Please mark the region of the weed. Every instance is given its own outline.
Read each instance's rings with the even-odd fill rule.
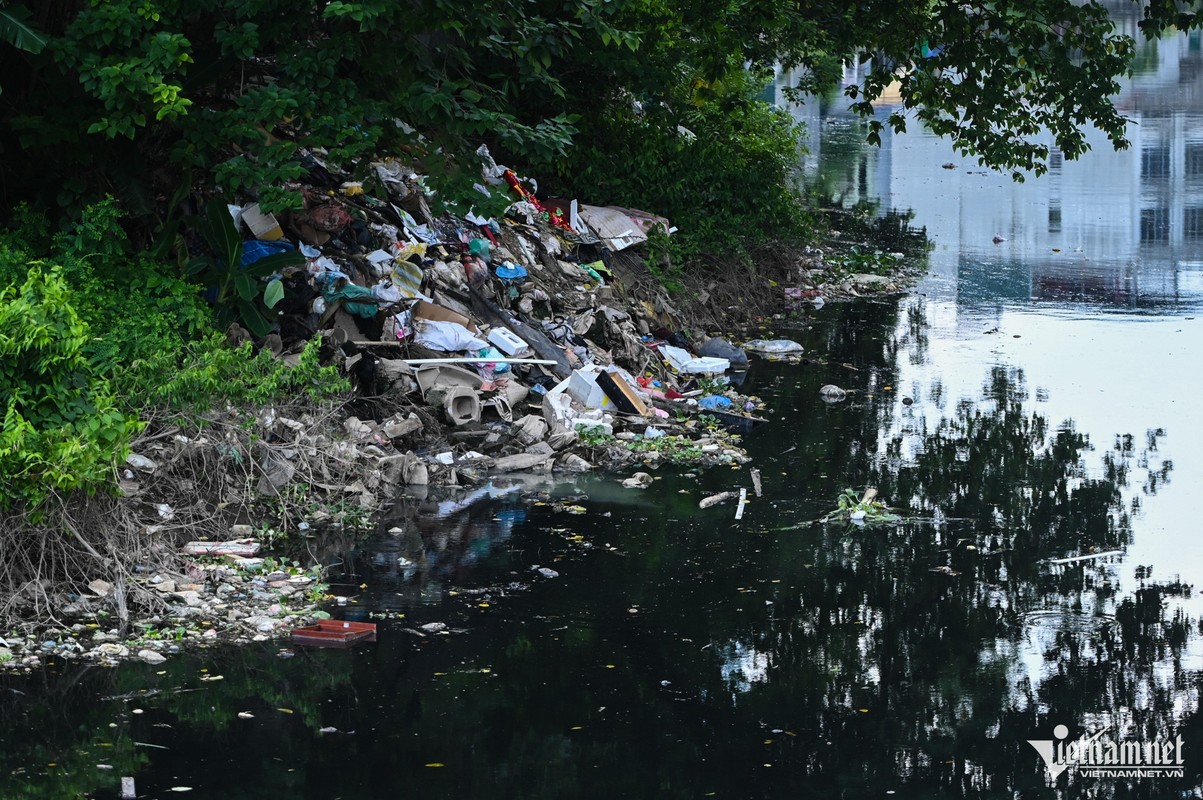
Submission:
[[[852,488],[845,489],[838,499],[838,508],[824,516],[820,521],[847,521],[857,525],[887,524],[900,521],[901,517],[891,512],[888,506],[875,499],[877,492],[876,488],[868,487],[860,497]]]

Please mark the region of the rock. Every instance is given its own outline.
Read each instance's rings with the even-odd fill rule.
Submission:
[[[155,472],[157,468],[156,462],[144,456],[134,453],[130,453],[126,459],[126,463],[135,469],[142,472],[149,473]]]
[[[526,448],[525,454],[550,456],[554,455],[555,451],[549,443],[540,441]]]
[[[653,484],[653,478],[647,472],[637,472],[633,476],[622,481],[623,488],[644,489]]]
[[[149,664],[155,665],[163,663],[167,660],[165,656],[153,650],[145,649],[138,652],[137,656],[143,661]]]
[[[839,402],[846,399],[846,391],[838,386],[828,384],[819,389],[820,397],[826,402]]]
[[[164,580],[155,586],[155,590],[167,594],[175,593],[177,587],[175,581],[169,580]]]
[[[232,584],[224,583],[219,585],[216,591],[217,595],[224,597],[235,592],[236,589]]]
[[[244,623],[250,626],[261,633],[272,633],[281,623],[277,620],[267,616],[252,616],[245,619]]]
[[[440,622],[432,622],[419,626],[421,630],[427,633],[438,633],[447,629],[447,624]]]
[[[181,600],[189,607],[198,607],[201,603],[201,598],[198,592],[194,591],[176,591],[171,595]]]
[[[269,583],[276,581],[284,581],[288,579],[288,574],[282,571],[276,570],[264,576],[264,580]]]
[[[254,530],[252,526],[248,524],[236,524],[231,526],[230,531],[230,536],[237,539],[246,538],[251,538],[254,534]]]
[[[128,648],[119,644],[111,642],[105,642],[96,647],[93,652],[99,653],[101,655],[116,658],[122,658],[128,656],[129,652]]]

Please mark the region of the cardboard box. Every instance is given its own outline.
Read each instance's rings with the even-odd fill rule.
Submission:
[[[414,320],[424,319],[428,320],[457,322],[474,334],[479,332],[478,328],[474,322],[467,317],[443,307],[424,301],[418,301],[414,307],[412,316]]]

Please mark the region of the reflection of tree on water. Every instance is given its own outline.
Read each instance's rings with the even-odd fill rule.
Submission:
[[[1039,787],[1042,767],[1023,742],[1061,722],[1148,740],[1193,724],[1195,677],[1182,667],[1182,655],[1195,626],[1180,610],[1167,614],[1161,597],[1184,591],[1182,586],[1148,584],[1124,598],[1106,560],[1051,566],[1046,559],[1122,548],[1131,542],[1130,479],[1135,466],[1158,478],[1141,487],[1147,494],[1168,476],[1170,465],[1155,458],[1159,432],[1151,432],[1141,453],[1125,435],[1102,458],[1101,477],[1093,477],[1085,462],[1092,445],[1068,423],[1053,430],[1042,416],[1027,411],[1023,373],[996,368],[988,378],[981,403],[965,401],[916,442],[892,441],[875,478],[884,493],[920,514],[943,513],[945,525],[906,524],[892,531],[823,529],[821,541],[808,550],[820,578],[776,603],[792,611],[787,619],[772,619],[752,637],[741,636],[727,651],[733,668],[757,654],[757,674],[732,681],[741,703],[758,709],[791,706],[792,716],[818,720],[810,735],[841,746],[837,756],[806,765],[815,773],[899,774],[971,797],[989,789]],[[1162,796],[1170,782],[1081,785],[1088,796]],[[868,731],[878,739],[909,743],[886,756],[857,751],[856,741]],[[798,692],[798,676],[809,676],[814,692]],[[960,575],[932,575],[932,565],[948,566]],[[868,724],[854,709],[880,716]]]

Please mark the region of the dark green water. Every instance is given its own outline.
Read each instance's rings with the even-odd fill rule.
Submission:
[[[1072,351],[1075,330],[1093,351],[1160,326],[1184,330],[1169,346],[1197,350],[1199,326],[1186,303],[1171,314],[1017,307],[1003,314],[1000,333],[986,333],[963,290],[957,303],[960,334],[927,317],[946,308],[937,296],[824,308],[810,330],[790,332],[827,365],[755,365],[748,383],[777,409],[775,418],[747,439],[766,491],[737,523],[730,504],[698,511],[700,496],[750,482],[747,470],[715,469],[694,478],[669,472],[643,493],[594,476],[556,487],[497,488],[464,502],[403,500],[383,524],[406,533],[380,536],[348,556],[342,593],[359,595],[348,617],[384,612],[378,643],[350,651],[306,651],[281,659],[278,644],[174,658],[160,668],[132,664],[113,671],[60,664],[39,675],[0,681],[0,797],[113,797],[119,775],[135,775],[141,797],[173,797],[172,786],[214,798],[542,798],[1045,797],[1195,797],[1201,780],[1203,723],[1198,714],[1199,616],[1191,589],[1198,528],[1190,518],[1164,526],[1156,512],[1166,500],[1191,505],[1199,454],[1177,449],[1191,415],[1168,419],[1156,401],[1124,400],[1123,375],[1102,373],[1088,398],[1060,369],[1043,370],[1048,350]],[[1186,777],[1127,779],[1062,776],[1052,785],[1028,739],[1048,739],[1059,722],[1075,731],[1110,726],[1118,738],[1184,738]],[[842,488],[871,484],[914,518],[894,528],[804,525],[828,511]],[[1080,403],[1142,427],[1086,430],[1062,411]],[[1024,339],[1059,323],[1066,328],[1024,366]],[[532,503],[546,489],[586,506],[583,516]],[[831,381],[856,390],[851,403],[824,406],[816,390]],[[434,620],[464,632],[420,637],[405,630]],[[1060,565],[1045,561],[1095,550],[1122,554]],[[535,576],[532,565],[553,567],[559,578]]]

